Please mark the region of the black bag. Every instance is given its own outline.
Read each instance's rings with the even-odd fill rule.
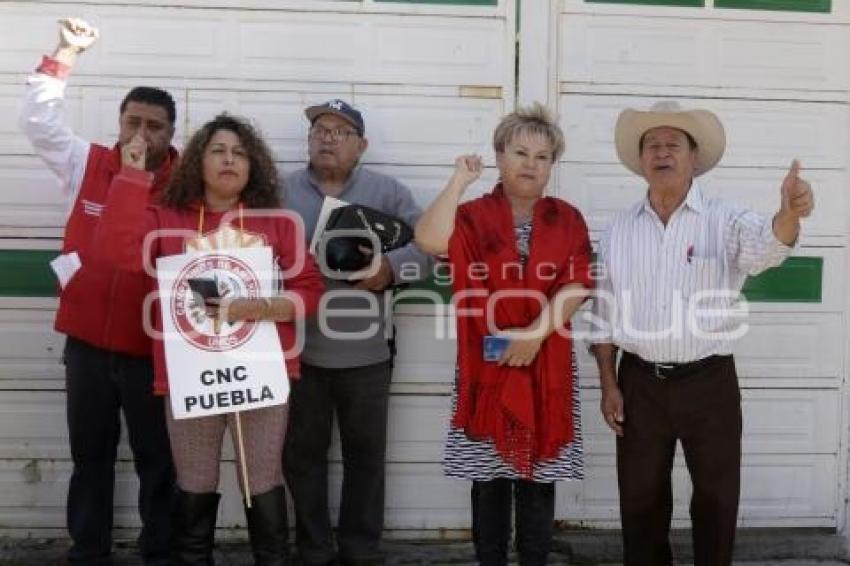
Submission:
[[[408,244],[413,238],[413,230],[403,221],[391,215],[363,205],[350,204],[333,210],[330,215],[321,239],[326,240],[325,257],[328,268],[337,271],[357,271],[369,266],[373,258],[372,241],[367,233],[373,233],[380,243],[380,253],[385,253]],[[355,230],[363,232],[364,236],[350,235],[333,237],[333,232],[340,230]],[[364,252],[361,247],[369,251]]]

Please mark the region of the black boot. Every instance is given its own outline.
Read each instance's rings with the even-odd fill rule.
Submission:
[[[214,566],[213,553],[215,528],[220,494],[216,493],[191,493],[178,490],[176,501],[176,509],[172,550],[172,566]]]
[[[245,508],[250,541],[256,566],[283,566],[289,563],[288,556],[288,530],[287,513],[284,486],[278,486],[264,493],[251,497],[251,508]]]
[[[512,480],[499,478],[494,480],[484,481],[473,481],[471,496],[472,503],[473,541],[477,560],[481,566],[507,566],[511,527],[510,522],[512,503]]]
[[[520,566],[545,566],[551,548],[554,529],[555,497],[555,488],[554,483],[521,480],[516,482],[516,543]]]

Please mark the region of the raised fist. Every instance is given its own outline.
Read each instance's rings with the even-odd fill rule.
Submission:
[[[473,154],[459,156],[456,160],[454,175],[455,179],[461,182],[463,186],[467,186],[476,181],[481,175],[483,171],[483,161],[481,157]]]
[[[75,50],[79,53],[85,50],[95,43],[99,36],[98,30],[83,19],[77,18],[66,18],[59,20],[60,30],[59,48],[71,48]]]

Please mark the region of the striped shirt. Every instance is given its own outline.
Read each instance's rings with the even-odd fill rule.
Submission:
[[[615,218],[600,242],[599,256],[601,267],[594,299],[594,343],[613,343],[625,350],[653,362],[685,362],[697,360],[713,354],[731,354],[734,340],[746,332],[747,305],[740,292],[747,276],[780,264],[793,249],[776,239],[772,229],[772,219],[729,202],[704,196],[699,186],[694,182],[684,202],[671,216],[665,227],[646,198]]]

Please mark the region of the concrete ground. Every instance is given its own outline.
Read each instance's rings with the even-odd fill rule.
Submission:
[[[736,566],[837,566],[847,564],[846,541],[838,535],[815,529],[755,529],[739,531],[736,548]],[[622,558],[618,531],[562,531],[557,534],[549,564],[554,565],[580,565],[617,566]],[[463,541],[391,541],[386,542],[387,565],[475,565],[471,543]],[[61,539],[7,538],[0,538],[0,566],[51,566],[64,564],[64,555],[68,542]],[[230,541],[219,544],[216,551],[216,565],[221,566],[249,566],[253,563],[247,543]],[[142,562],[135,554],[135,545],[128,541],[118,541],[115,546],[115,566],[142,566]],[[692,559],[688,532],[674,532],[672,539],[677,564],[684,566],[692,564]]]
[[[395,543],[388,545],[387,566],[398,565],[467,565],[471,566],[476,564],[468,544],[458,543],[412,543],[408,544]],[[33,545],[10,552],[5,541],[0,548],[0,566],[57,566],[64,565],[64,544],[46,543]],[[253,561],[246,545],[227,544],[217,548],[215,559],[218,566],[251,566]],[[798,559],[777,560],[760,561],[735,561],[735,566],[845,566],[849,563],[836,560]],[[115,566],[142,566],[142,562],[134,553],[133,548],[119,547],[115,555]],[[618,562],[604,562],[571,561],[561,554],[552,554],[549,562],[552,566],[563,565],[579,565],[620,566]],[[690,566],[691,562],[676,562],[682,566]],[[511,565],[517,564],[514,556]]]

